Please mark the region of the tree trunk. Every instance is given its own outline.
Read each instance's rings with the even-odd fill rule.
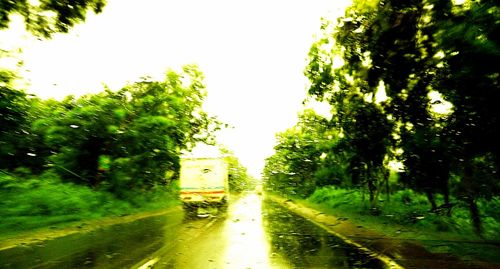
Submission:
[[[451,212],[452,206],[450,203],[449,198],[449,190],[448,181],[447,179],[445,185],[443,189],[444,203],[445,208],[447,208],[446,216],[450,217],[451,216]]]
[[[434,195],[431,190],[426,190],[426,195],[431,205],[431,211],[436,212],[437,208],[437,205],[435,200]]]
[[[475,233],[481,237],[482,231],[482,227],[480,214],[479,209],[476,202],[476,198],[474,192],[472,188],[473,184],[473,168],[471,164],[471,159],[467,158],[464,162],[464,173],[463,178],[464,186],[466,191],[466,195],[465,200],[468,205],[471,218]]]
[[[361,193],[361,202],[364,203],[365,199],[365,191],[364,186],[362,186],[360,187]]]
[[[390,175],[387,169],[383,168],[383,172],[385,184],[386,194],[386,201],[389,202],[390,200],[389,182],[389,177]]]
[[[359,174],[359,187],[361,191],[361,197],[363,205],[365,201],[365,188],[364,186],[367,181],[366,176],[361,176],[361,174]]]
[[[482,235],[482,226],[480,214],[479,209],[477,205],[476,200],[472,198],[468,198],[467,200],[471,217],[474,228],[476,234],[480,236]]]
[[[376,205],[375,200],[376,202],[375,195],[377,189],[374,183],[373,184],[373,180],[368,180],[368,186],[369,194],[370,204],[371,208],[374,208]]]
[[[444,201],[444,202],[447,206],[448,205],[450,204],[449,197],[449,190],[447,185],[443,191]]]
[[[376,180],[375,176],[373,172],[373,166],[369,162],[366,166],[366,174],[365,172],[369,192],[370,206],[370,210],[373,214],[377,214],[378,212],[376,205],[377,200],[376,197],[377,191]]]

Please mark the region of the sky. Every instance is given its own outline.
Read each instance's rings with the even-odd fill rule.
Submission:
[[[303,74],[308,51],[320,26],[320,18],[324,16],[333,19],[343,13],[347,0],[182,0],[177,1],[157,0],[109,0],[102,14],[88,16],[86,22],[75,27],[67,34],[57,34],[50,40],[36,40],[20,30],[21,25],[13,24],[12,40],[16,40],[14,45],[22,47],[22,74],[28,90],[43,98],[54,97],[60,99],[69,94],[81,95],[85,93],[102,91],[104,83],[112,89],[117,89],[144,76],[162,79],[162,74],[169,68],[179,70],[182,65],[196,63],[204,74],[208,93],[204,106],[205,111],[233,127],[217,134],[219,142],[231,149],[253,176],[259,177],[264,165],[264,159],[272,154],[276,133],[292,126],[296,121],[297,113],[303,109],[302,101],[306,98],[307,80]]]

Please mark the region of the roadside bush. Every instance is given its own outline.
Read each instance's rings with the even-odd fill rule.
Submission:
[[[418,230],[440,232],[447,232],[458,235],[467,236],[473,236],[473,232],[469,212],[467,206],[459,203],[453,207],[452,216],[443,216],[430,211],[429,204],[425,195],[409,189],[396,191],[391,197],[390,201],[379,200],[379,206],[381,211],[379,216],[371,218],[377,222],[384,223],[390,223],[414,228]],[[364,219],[368,218],[370,214],[367,201],[363,201],[362,196],[359,191],[327,186],[329,187],[318,188],[306,201],[323,206],[341,214],[352,217],[360,217]],[[478,203],[483,219],[484,236],[487,238],[496,239],[500,234],[499,217],[497,213],[500,209],[500,201],[496,198],[488,202],[480,200]],[[437,201],[441,203],[442,197],[437,197]],[[453,198],[451,202],[456,202]]]
[[[343,210],[354,210],[358,212],[363,208],[358,205],[362,204],[362,198],[358,190],[354,190],[342,189],[331,186],[321,188],[317,189],[307,200],[313,203],[323,204],[331,208],[335,208]]]
[[[128,200],[120,199],[108,192],[95,190],[89,187],[61,181],[57,174],[49,171],[37,177],[33,176],[22,177],[0,171],[0,213],[0,234],[20,230],[24,230],[53,225],[66,222],[92,219],[107,216],[128,214],[145,210],[161,209],[176,203],[176,196],[171,192],[166,190],[166,186],[156,186],[151,190],[147,192],[130,191],[127,196]]]
[[[0,204],[1,211],[3,216],[39,216],[60,215],[81,214],[85,212],[91,212],[95,210],[102,200],[101,193],[94,192],[89,188],[68,183],[62,183],[58,177],[43,176],[44,180],[38,178],[16,179],[8,175],[2,175],[4,183],[6,178],[11,183],[0,190],[3,198]]]

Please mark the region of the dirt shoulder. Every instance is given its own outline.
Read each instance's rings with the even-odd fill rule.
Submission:
[[[176,211],[181,211],[180,206],[175,206],[167,209],[143,212],[131,215],[107,217],[99,219],[87,221],[82,221],[71,223],[64,223],[64,227],[52,226],[5,236],[0,240],[0,251],[15,247],[19,245],[27,245],[41,242],[76,233],[87,232],[93,231],[104,227],[122,223],[132,222],[140,219],[167,214]]]
[[[380,232],[358,224],[349,219],[326,214],[316,209],[310,208],[303,204],[271,194],[266,194],[266,198],[273,200],[281,204],[289,209],[293,212],[310,220],[321,227],[352,245],[379,258],[388,264],[390,268],[454,268],[500,268],[500,264],[474,261],[464,261],[447,253],[431,252],[426,249],[419,240],[399,238],[386,234]]]

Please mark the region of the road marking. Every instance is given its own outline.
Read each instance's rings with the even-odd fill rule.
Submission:
[[[159,261],[159,258],[155,258],[153,259],[152,259],[147,262],[138,268],[139,269],[144,269],[153,268],[151,267]]]
[[[377,258],[383,262],[391,269],[404,269],[404,267],[400,265],[393,259],[381,253],[371,250],[360,244],[332,230],[331,228],[317,220],[315,220],[304,214],[295,208],[287,205],[287,201],[281,202],[273,196],[271,196],[270,199],[291,211],[303,217],[307,220],[316,225],[320,227],[329,233],[330,233],[339,238],[348,244],[349,244],[364,252],[370,256]]]
[[[181,210],[180,206],[173,206],[170,208],[154,212],[146,212],[130,215],[119,217],[105,217],[91,221],[85,221],[86,225],[82,228],[78,228],[77,226],[64,228],[60,228],[53,230],[49,230],[49,227],[41,227],[41,231],[27,231],[11,238],[3,240],[0,244],[0,252],[3,251],[22,246],[30,246],[40,242],[56,240],[63,237],[74,234],[93,232],[111,226],[121,224],[125,224],[152,217],[160,216],[172,213],[173,212]]]
[[[204,226],[204,229],[206,229],[210,227],[215,223],[217,219],[215,218],[211,220],[208,224]]]
[[[380,260],[386,264],[387,264],[388,268],[395,269],[404,269],[404,268],[391,258],[381,253],[376,252],[369,249],[358,243],[353,241],[342,235],[336,232],[331,230],[330,228],[323,224],[317,221],[307,218],[306,219],[330,233],[339,238],[348,244],[352,245],[353,246],[373,257],[375,257]]]
[[[162,247],[150,255],[148,256],[156,258],[145,258],[140,262],[129,268],[134,269],[144,269],[153,268],[154,264],[155,264],[169,251],[175,247],[179,243],[173,243]],[[217,222],[218,218],[214,218],[204,225],[200,227],[195,227],[196,231],[190,233],[191,237],[187,239],[184,243],[188,242],[197,238],[205,232],[206,230]],[[173,239],[172,242],[175,242],[179,238],[177,234],[177,239]],[[141,262],[145,260],[148,260],[143,265]],[[136,265],[138,264],[142,264],[141,266]]]

